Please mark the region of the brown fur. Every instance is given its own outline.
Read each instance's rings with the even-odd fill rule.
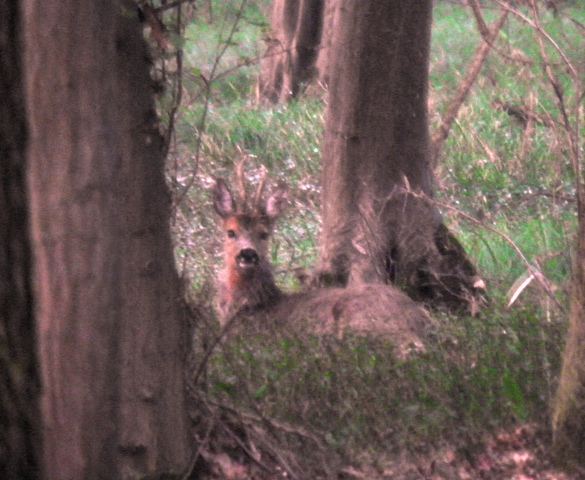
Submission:
[[[389,339],[403,351],[409,346],[421,346],[421,337],[433,322],[427,312],[408,297],[392,286],[380,284],[365,284],[347,288],[328,288],[287,295],[276,286],[268,259],[268,245],[277,219],[283,211],[286,198],[286,187],[280,184],[265,201],[259,193],[251,206],[242,192],[236,201],[224,180],[218,179],[213,189],[214,208],[221,218],[225,236],[225,267],[220,279],[219,294],[220,322],[224,325],[234,321],[247,331],[259,328],[278,328],[308,330],[316,334],[329,334],[341,336],[346,332],[381,334]],[[245,262],[240,258],[248,255],[252,260]]]
[[[283,297],[282,292],[275,284],[268,258],[268,248],[275,222],[282,212],[286,201],[286,187],[280,184],[264,202],[261,190],[257,192],[254,202],[250,205],[241,185],[238,199],[233,197],[226,183],[218,178],[213,189],[213,201],[216,212],[220,216],[225,237],[224,246],[224,270],[220,278],[219,293],[219,310],[222,323],[243,308],[249,309],[260,308],[276,303]]]

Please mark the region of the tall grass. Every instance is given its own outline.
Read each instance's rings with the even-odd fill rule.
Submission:
[[[566,145],[558,127],[558,104],[545,77],[533,29],[511,15],[462,110],[441,154],[436,174],[437,196],[448,224],[465,246],[487,282],[490,303],[477,318],[454,318],[437,314],[440,323],[426,351],[404,361],[397,361],[384,341],[373,339],[289,338],[284,332],[274,337],[232,338],[209,359],[204,385],[199,386],[219,403],[253,413],[269,422],[301,425],[310,437],[306,445],[322,442],[314,451],[306,447],[309,457],[326,448],[347,456],[353,451],[393,451],[452,440],[477,438],[484,432],[518,421],[546,422],[550,393],[554,390],[563,340],[575,228],[574,177]],[[177,119],[176,141],[168,173],[177,196],[175,227],[178,262],[196,291],[216,276],[221,245],[206,192],[214,176],[229,177],[241,148],[250,158],[247,174],[253,181],[262,163],[274,178],[288,181],[291,187],[291,208],[279,227],[271,254],[281,285],[294,289],[293,267],[310,266],[315,260],[319,226],[319,164],[324,104],[322,99],[306,98],[272,107],[255,105],[251,100],[258,66],[249,60],[262,51],[261,38],[265,28],[266,1],[259,9],[250,1],[242,11],[240,2],[209,2],[213,9],[189,26],[186,46],[186,99]],[[436,2],[432,43],[430,111],[435,128],[480,38],[471,13],[457,2]],[[542,11],[543,26],[583,75],[585,8],[577,2],[566,2],[558,15]],[[508,288],[532,266],[542,271],[547,283],[532,282],[510,309],[506,305]],[[499,106],[504,102],[520,106],[542,118],[526,128]],[[201,353],[214,330],[206,326],[197,333]],[[566,101],[577,95],[569,78],[561,75]],[[560,63],[557,50],[548,44],[550,58]],[[301,432],[285,434],[293,446]],[[485,8],[487,23],[499,13]],[[235,35],[229,36],[234,21],[239,22]]]
[[[565,143],[557,123],[554,128],[545,122],[557,122],[560,116],[555,97],[545,76],[533,28],[511,15],[501,34],[495,50],[490,56],[445,145],[437,173],[440,185],[439,196],[481,221],[497,228],[510,237],[532,262],[542,261],[547,274],[562,288],[570,274],[570,254],[575,227],[574,175]],[[460,77],[473,46],[478,44],[480,38],[471,13],[452,3],[438,2],[435,12],[431,75],[433,118],[437,119],[456,87],[454,80]],[[492,233],[462,222],[457,215],[447,214],[468,249],[477,260],[481,269],[502,292],[526,268],[507,242]],[[583,32],[580,26],[585,18],[585,9],[576,3],[567,2],[564,9],[557,15],[543,9],[541,15],[547,31],[571,61],[583,73]],[[498,102],[506,102],[534,113],[539,117],[529,129],[498,107]],[[561,76],[567,101],[579,94],[567,75]],[[560,66],[559,51],[549,44],[547,50],[553,62]],[[492,16],[486,8],[486,22]]]

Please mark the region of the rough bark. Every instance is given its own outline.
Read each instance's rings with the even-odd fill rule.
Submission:
[[[338,10],[338,2],[335,0],[324,0],[321,40],[315,65],[315,76],[314,80],[321,84],[322,87],[327,87],[329,80],[329,67],[330,51],[332,43],[333,27],[335,23]]]
[[[585,305],[585,205],[580,205],[579,222],[579,234],[575,266],[568,333],[563,358],[563,364],[553,412],[553,451],[558,461],[564,466],[576,471],[585,476]]]
[[[41,478],[39,430],[40,425],[38,368],[36,361],[36,337],[34,325],[29,233],[25,175],[26,167],[26,121],[25,117],[21,55],[22,47],[20,31],[20,4],[11,0],[0,0],[0,197],[0,432],[0,478],[8,480],[29,480]]]
[[[320,283],[330,284],[395,282],[403,286],[413,298],[461,306],[468,303],[476,272],[459,244],[443,225],[441,216],[430,200],[432,192],[427,109],[428,75],[432,0],[401,1],[397,0],[365,1],[340,0],[333,27],[329,66],[329,93],[322,153],[323,175],[323,225],[318,264]]]
[[[262,63],[262,68],[258,83],[258,100],[275,103],[297,97],[302,90],[303,86],[313,79],[318,75],[316,67],[320,54],[324,23],[325,5],[333,3],[325,0],[274,0],[271,18],[271,34],[267,41],[267,50]],[[323,69],[324,62],[322,58],[319,63]]]
[[[187,463],[188,439],[180,358],[181,314],[177,304],[178,286],[169,233],[169,197],[164,181],[162,151],[150,86],[147,58],[134,4],[108,0],[81,2],[74,0],[24,1],[27,85],[30,135],[28,180],[35,269],[36,310],[43,391],[41,399],[43,422],[44,465],[47,479],[138,478],[158,472],[176,472]]]

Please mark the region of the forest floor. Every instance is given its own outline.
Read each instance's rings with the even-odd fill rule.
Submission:
[[[380,469],[348,470],[346,479],[436,480],[473,480],[477,479],[502,480],[579,480],[581,477],[564,473],[554,466],[548,450],[551,438],[537,426],[532,424],[526,424],[509,431],[503,432],[487,438],[470,448],[460,448],[446,447],[430,455],[412,458],[408,461],[390,461]]]
[[[491,480],[579,480],[584,477],[563,472],[554,466],[551,456],[548,451],[550,440],[549,434],[535,424],[525,424],[508,431],[504,431],[465,447],[446,446],[431,453],[374,459],[365,455],[362,460],[340,468],[336,478],[347,480]],[[205,480],[270,480],[293,478],[277,466],[269,472],[256,463],[241,459],[237,461],[222,452],[214,455],[205,455],[205,472],[195,478]],[[328,476],[299,477],[305,479],[326,480]]]

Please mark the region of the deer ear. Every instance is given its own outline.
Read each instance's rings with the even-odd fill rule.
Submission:
[[[212,199],[214,208],[216,212],[220,217],[224,218],[235,213],[235,203],[231,193],[226,183],[223,179],[220,178],[216,180],[212,190]]]
[[[284,211],[287,205],[288,201],[288,189],[287,185],[283,183],[279,183],[275,190],[271,194],[268,198],[266,202],[266,212],[267,216],[271,219],[275,219],[281,215]]]

